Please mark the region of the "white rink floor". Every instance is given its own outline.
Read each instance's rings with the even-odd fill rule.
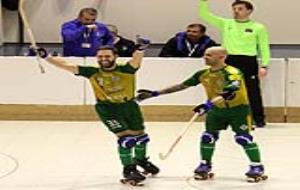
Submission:
[[[199,135],[203,128],[203,123],[195,123],[167,160],[162,161],[158,159],[158,153],[167,149],[177,135],[187,123],[169,123],[155,122],[147,123],[147,130],[152,139],[149,148],[151,160],[161,168],[161,173],[154,178],[147,178],[144,187],[131,187],[120,184],[119,179],[121,175],[121,166],[117,154],[115,137],[99,122],[56,122],[0,121],[0,190],[7,190],[113,190],[125,190],[135,188],[145,190],[163,190],[167,189],[178,190],[276,190],[286,189],[291,190],[300,189],[300,155],[299,151],[300,143],[300,124],[269,124],[267,128],[255,130],[254,134],[260,146],[266,170],[270,180],[256,184],[250,184],[245,181],[244,173],[248,168],[248,162],[242,149],[234,143],[231,130],[224,131],[218,143],[214,159],[214,171],[216,175],[213,181],[195,181],[191,178],[194,168],[198,165],[199,159]]]

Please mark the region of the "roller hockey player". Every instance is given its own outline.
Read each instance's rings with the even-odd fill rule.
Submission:
[[[208,100],[206,103],[196,106],[193,111],[201,115],[204,109],[206,113],[205,124],[205,130],[200,137],[201,147],[200,145],[201,161],[200,165],[194,170],[195,179],[201,179],[203,180],[212,178],[215,175],[211,172],[212,168],[212,159],[216,143],[219,138],[219,134],[222,130],[226,130],[230,126],[235,135],[234,136],[235,142],[243,148],[253,167],[250,170],[246,175],[254,178],[253,182],[257,182],[261,179],[268,179],[263,173],[264,171],[261,162],[261,158],[259,148],[252,135],[251,134],[252,125],[251,124],[251,113],[244,77],[240,70],[225,63],[227,52],[223,47],[212,47],[205,50],[204,57],[203,57],[208,68],[197,71],[191,77],[179,84],[157,91],[148,90],[138,91],[137,100],[141,101],[150,98],[156,97],[162,95],[180,91],[199,84],[202,84],[205,90]],[[214,104],[210,101],[219,96],[223,96],[223,100]],[[259,164],[259,168],[253,166],[258,166]]]
[[[44,58],[47,62],[72,73],[78,76],[83,76],[89,80],[93,89],[96,100],[95,108],[99,117],[110,132],[111,131],[117,138],[118,152],[123,168],[123,179],[120,179],[122,183],[133,185],[141,185],[141,181],[145,180],[145,177],[136,168],[136,163],[143,167],[146,171],[154,174],[158,173],[159,169],[146,159],[147,155],[147,149],[150,138],[145,131],[144,119],[140,108],[135,99],[134,93],[135,89],[135,76],[142,63],[145,49],[150,45],[150,40],[138,37],[137,40],[136,48],[131,59],[123,64],[117,63],[118,54],[115,48],[108,46],[101,47],[97,52],[97,57],[98,66],[87,66],[75,65],[66,61],[62,57],[49,55],[44,48],[35,48],[33,52],[38,53],[39,57]],[[140,162],[135,163],[135,159],[139,160]]]

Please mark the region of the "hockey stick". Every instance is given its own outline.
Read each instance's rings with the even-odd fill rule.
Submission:
[[[183,137],[186,133],[188,130],[192,125],[198,116],[201,116],[205,114],[206,112],[204,110],[200,113],[195,113],[188,123],[182,130],[172,144],[169,148],[166,153],[159,153],[159,158],[162,160],[164,160],[169,157],[173,150]],[[222,100],[223,102],[223,97],[221,96],[217,96],[210,101],[213,103],[214,103],[218,102]]]
[[[25,13],[24,6],[24,1],[26,0],[20,0],[19,3],[19,12],[23,23],[26,30],[28,34],[31,45],[34,51],[36,52],[37,56],[36,56],[39,68],[40,68],[41,73],[45,73],[45,70],[41,63],[40,57],[39,56],[37,52],[36,51],[37,47],[35,39],[33,33],[31,29]]]

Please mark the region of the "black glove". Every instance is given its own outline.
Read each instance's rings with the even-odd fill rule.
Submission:
[[[136,49],[141,51],[145,51],[143,50],[147,49],[151,42],[149,39],[143,38],[142,38],[138,35],[137,34],[136,43]]]
[[[236,95],[235,91],[229,90],[227,91],[225,91],[220,94],[220,96],[222,96],[224,100],[230,100],[234,99]]]
[[[199,105],[193,108],[193,111],[200,114],[201,115],[202,115],[208,112],[214,105],[211,101],[207,100],[207,102]]]
[[[44,48],[38,47],[34,48],[36,47],[29,47],[29,50],[27,55],[30,56],[37,56],[37,55],[42,58],[44,58],[48,57],[48,53],[46,49]]]
[[[142,101],[149,98],[158,96],[160,95],[158,91],[153,91],[145,89],[141,89],[137,91],[138,95],[136,96],[136,100],[138,101]]]
[[[234,81],[232,81],[227,85],[223,88],[223,92],[218,95],[222,96],[224,99],[225,100],[231,100],[235,98],[236,94],[235,92],[240,88],[240,81],[236,80]]]

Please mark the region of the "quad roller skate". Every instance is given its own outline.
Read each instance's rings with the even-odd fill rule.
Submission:
[[[142,160],[135,159],[135,163],[145,171],[141,172],[145,175],[152,174],[150,175],[155,175],[160,172],[159,168],[149,161],[147,160],[150,158],[146,158]]]
[[[250,165],[250,167],[249,171],[245,174],[247,177],[247,181],[251,183],[256,183],[262,181],[267,180],[268,176],[266,175],[264,175],[264,169],[263,165]]]
[[[136,169],[136,165],[127,165],[129,166],[125,166],[123,170],[123,176],[124,178],[119,181],[124,184],[128,184],[134,186],[143,186],[143,183],[140,183],[146,178]]]
[[[208,163],[201,162],[199,166],[194,170],[194,179],[197,180],[203,180],[212,179],[214,177],[214,173],[211,172],[211,164],[206,164]]]

